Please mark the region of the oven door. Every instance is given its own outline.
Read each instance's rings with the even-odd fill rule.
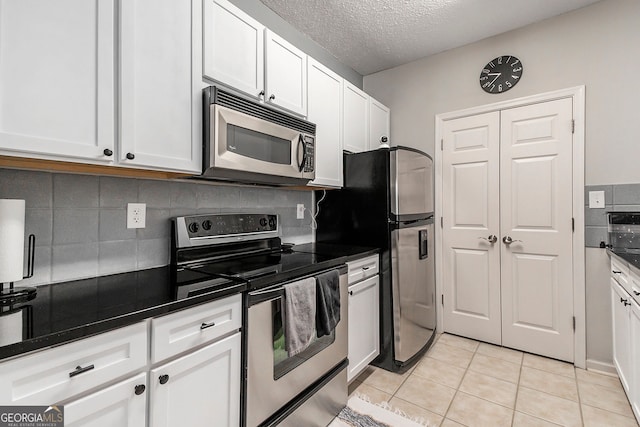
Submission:
[[[347,357],[347,326],[348,318],[347,275],[341,271],[340,277],[341,319],[332,334],[316,340],[307,349],[290,358],[284,349],[284,330],[282,320],[284,290],[281,285],[261,290],[248,293],[247,340],[247,388],[246,425],[250,427],[257,426],[294,399],[308,387],[321,378]]]
[[[308,152],[313,149],[313,143],[309,144],[309,138],[314,138],[298,131],[218,105],[212,105],[210,123],[215,127],[211,130],[210,165],[214,167],[277,176],[295,178],[306,178],[305,169],[309,169],[306,165],[313,160],[313,155]]]

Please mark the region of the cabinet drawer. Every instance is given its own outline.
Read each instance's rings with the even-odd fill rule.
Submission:
[[[348,268],[348,281],[349,285],[378,274],[379,270],[379,267],[378,254],[356,260],[347,262]]]
[[[620,285],[626,289],[628,288],[629,274],[629,269],[627,265],[623,263],[613,256],[611,258],[611,275]]]
[[[148,339],[146,321],[137,324],[14,359],[0,364],[0,405],[14,404],[29,405],[48,405],[62,401],[145,366],[147,362],[147,343]]]
[[[188,350],[195,347],[213,340],[241,327],[242,314],[241,307],[241,295],[235,295],[164,316],[152,319],[151,361],[155,363]]]
[[[629,282],[627,286],[627,290],[631,295],[635,302],[640,305],[640,275],[637,271],[630,267]]]

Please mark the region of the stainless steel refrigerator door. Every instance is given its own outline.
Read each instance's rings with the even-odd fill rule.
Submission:
[[[392,231],[392,288],[394,327],[394,338],[395,360],[405,362],[418,352],[427,342],[435,331],[436,323],[434,254],[434,224],[423,225],[409,228],[402,228]]]
[[[398,217],[428,213],[432,213],[434,209],[433,184],[433,162],[430,157],[420,152],[404,149],[397,149],[390,152],[390,171],[391,213]]]

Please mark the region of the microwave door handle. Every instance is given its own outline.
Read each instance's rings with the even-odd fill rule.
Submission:
[[[302,172],[306,163],[306,145],[304,141],[304,139],[302,135],[300,135],[298,141],[297,154],[297,158],[298,162],[299,172]],[[300,148],[302,145],[302,158],[300,161]]]

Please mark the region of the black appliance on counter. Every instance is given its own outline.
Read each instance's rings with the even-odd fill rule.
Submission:
[[[392,148],[344,155],[344,188],[338,191],[329,191],[320,206],[316,241],[376,247],[380,248],[380,354],[373,364],[391,371],[402,371],[412,365],[430,346],[435,336],[436,322],[433,196],[433,169],[431,157],[421,151],[404,147]]]
[[[282,247],[279,236],[279,224],[277,215],[261,214],[211,214],[179,217],[172,219],[172,254],[171,267],[176,298],[180,299],[224,290],[241,284],[245,286],[243,315],[242,426],[276,426],[327,425],[347,403],[346,367],[347,363],[347,269],[341,256],[313,253],[306,245],[301,252]],[[290,356],[283,344],[286,339],[284,311],[285,285],[316,286],[315,275],[336,269],[339,274],[340,309],[341,319],[330,334],[311,342],[307,349]]]

